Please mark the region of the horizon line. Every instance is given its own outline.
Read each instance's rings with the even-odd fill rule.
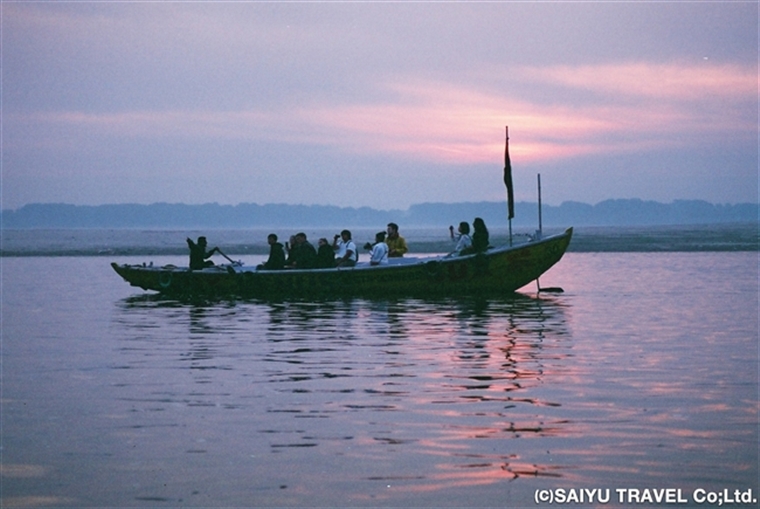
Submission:
[[[506,201],[483,200],[479,201],[464,201],[456,202],[428,201],[410,204],[406,209],[398,208],[380,209],[369,206],[344,206],[332,204],[269,202],[271,203],[241,202],[233,204],[214,202],[195,203],[177,202],[159,202],[145,203],[131,202],[88,204],[78,204],[63,202],[32,202],[13,208],[0,208],[0,213],[17,211],[29,206],[64,206],[88,208],[119,206],[130,206],[147,207],[159,205],[198,207],[208,206],[235,207],[246,205],[269,206],[312,207],[334,207],[340,209],[367,209],[381,211],[407,211],[416,206],[425,205],[451,205],[488,204],[503,203],[506,207]],[[668,202],[638,198],[608,198],[595,203],[572,200],[566,200],[557,205],[544,202],[541,205],[548,207],[560,207],[566,204],[580,204],[594,207],[606,202],[633,202],[650,203],[665,205],[670,205],[681,202],[704,203],[716,206],[760,205],[760,199],[755,202],[748,201],[731,203],[727,202],[713,202],[703,199],[674,199]],[[538,201],[523,201],[516,201],[514,205],[521,204],[537,205]]]

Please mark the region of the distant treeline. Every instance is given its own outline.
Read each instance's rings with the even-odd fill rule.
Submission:
[[[321,205],[257,204],[220,205],[216,203],[197,205],[158,203],[149,205],[123,204],[84,206],[65,204],[29,204],[15,210],[3,210],[0,214],[0,225],[6,229],[57,228],[242,228],[265,227],[378,227],[393,221],[408,227],[423,227],[447,225],[482,217],[488,225],[506,225],[506,204],[502,202],[469,202],[452,204],[442,203],[426,203],[414,205],[405,210],[379,210],[367,207],[354,208]],[[714,204],[698,200],[679,200],[668,204],[636,199],[605,200],[595,205],[576,202],[565,202],[558,206],[543,205],[542,220],[544,226],[634,226],[733,223],[759,222],[760,214],[758,203]],[[536,203],[521,202],[515,204],[514,227],[530,227],[538,224],[538,207]]]

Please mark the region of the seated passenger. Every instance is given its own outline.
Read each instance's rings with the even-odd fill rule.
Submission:
[[[457,241],[453,254],[459,255],[470,254],[472,252],[472,240],[469,234],[470,230],[469,224],[466,222],[460,222],[458,229],[458,236],[455,236],[454,231],[454,227],[450,226],[449,228],[451,239]]]
[[[316,250],[312,244],[308,242],[307,237],[305,233],[300,232],[296,234],[294,239],[295,243],[291,248],[291,259],[290,263],[286,265],[286,268],[297,269],[311,269],[315,267],[317,255]]]
[[[385,238],[386,232],[378,232],[375,239],[375,243],[371,245],[368,242],[365,248],[371,249],[371,254],[370,265],[374,266],[379,265],[388,265],[388,256],[389,250],[388,246],[385,242]]]
[[[348,230],[343,230],[340,235],[341,241],[337,245],[340,253],[344,253],[336,259],[336,267],[354,267],[358,261],[359,255],[357,247],[351,238],[351,232]],[[336,246],[337,239],[335,239],[333,246]]]
[[[333,249],[328,242],[326,238],[320,238],[318,242],[317,259],[316,268],[331,268],[335,267],[335,258],[334,254]]]
[[[287,266],[291,264],[293,260],[292,257],[293,250],[296,246],[295,235],[291,235],[288,242],[287,240],[284,247],[286,255],[286,260],[285,265]]]
[[[284,268],[285,264],[285,252],[282,244],[278,242],[278,238],[276,234],[273,233],[268,235],[267,241],[270,246],[270,251],[268,260],[264,263],[257,266],[257,270],[280,270]]]
[[[405,239],[399,235],[399,226],[395,223],[392,222],[387,225],[387,239],[385,241],[389,248],[389,257],[401,257],[408,252],[408,248]]]
[[[473,225],[474,231],[472,237],[472,250],[477,253],[485,252],[489,247],[489,233],[482,218],[476,217],[474,220]]]

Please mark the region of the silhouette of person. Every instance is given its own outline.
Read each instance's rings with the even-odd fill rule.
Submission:
[[[489,233],[484,221],[482,218],[476,217],[474,220],[473,225],[474,231],[472,237],[472,247],[475,253],[485,252],[489,246]]]
[[[190,238],[187,238],[187,243],[190,250],[190,255],[189,266],[190,270],[200,270],[207,267],[214,266],[213,261],[207,259],[220,250],[216,247],[206,252],[207,242],[206,237],[200,236],[197,240],[197,244],[193,242]]]
[[[313,269],[316,263],[317,253],[313,245],[308,241],[305,233],[300,232],[295,235],[295,245],[291,247],[291,251],[290,253],[292,260],[286,267],[296,269]]]
[[[318,242],[317,259],[316,268],[331,268],[335,267],[335,257],[334,252],[332,246],[328,242],[326,238],[320,238]]]
[[[268,235],[267,240],[270,247],[270,251],[269,256],[266,262],[258,266],[257,269],[270,270],[280,270],[284,268],[286,259],[283,245],[278,242],[278,238],[276,234],[273,233]]]

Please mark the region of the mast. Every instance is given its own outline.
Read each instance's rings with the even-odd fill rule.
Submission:
[[[541,239],[542,237],[542,209],[541,186],[541,174],[537,174],[538,196],[538,238]]]

